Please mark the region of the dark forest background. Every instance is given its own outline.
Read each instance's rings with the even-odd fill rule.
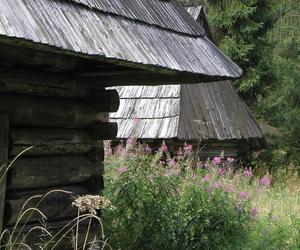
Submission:
[[[216,44],[244,70],[244,76],[234,83],[239,93],[247,103],[261,126],[267,138],[268,148],[255,155],[254,160],[266,162],[270,169],[274,170],[280,167],[293,166],[299,171],[300,159],[300,0],[288,0],[282,1],[272,0],[180,0],[186,6],[196,6],[200,4],[204,6],[208,21]]]

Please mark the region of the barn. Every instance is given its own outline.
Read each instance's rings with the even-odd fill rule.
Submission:
[[[118,111],[110,114],[110,121],[117,123],[119,128],[116,141],[123,140],[127,138],[136,138],[157,148],[164,141],[168,144],[169,148],[177,149],[182,146],[186,142],[199,149],[200,158],[204,160],[219,155],[223,152],[225,157],[230,157],[239,158],[247,160],[252,150],[256,150],[262,148],[265,144],[262,132],[260,128],[253,117],[244,101],[240,98],[231,81],[226,80],[207,83],[189,84],[188,79],[184,84],[176,85],[144,86],[120,86],[115,88],[118,92],[120,96],[120,106]],[[189,7],[187,10],[205,31],[206,36],[212,38],[205,15],[203,8],[199,7]]]
[[[117,133],[117,124],[109,121],[109,112],[117,111],[119,106],[119,96],[117,91],[104,88],[116,85],[121,86],[139,84],[147,85],[180,83],[184,79],[191,83],[239,78],[243,71],[221,52],[207,37],[203,28],[174,0],[114,0],[0,0],[0,204],[0,232],[14,233],[13,242],[26,244],[37,250],[42,238],[45,243],[49,237],[32,231],[41,221],[53,235],[77,216],[77,209],[71,205],[74,196],[89,194],[100,194],[104,187],[103,174],[104,168],[103,161],[104,155],[103,140],[116,138]],[[54,249],[71,249],[72,230],[59,242],[55,239],[47,245],[60,244]],[[47,218],[41,218],[39,213],[30,213],[20,219],[19,214],[31,207],[36,207],[42,211]],[[78,231],[86,230],[86,224],[82,224]],[[37,198],[50,192],[43,200]],[[51,192],[51,190],[64,190],[64,192]]]

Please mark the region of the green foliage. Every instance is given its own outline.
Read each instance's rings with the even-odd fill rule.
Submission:
[[[270,143],[271,149],[278,151],[286,151],[286,159],[300,163],[300,130],[299,126],[300,122],[300,32],[298,28],[300,24],[300,16],[299,14],[300,6],[297,1],[291,0],[282,3],[278,9],[278,13],[280,17],[276,23],[274,23],[274,27],[267,37],[268,46],[272,48],[272,53],[268,56],[271,67],[271,71],[274,78],[265,88],[266,94],[259,96],[258,101],[253,107],[257,114],[264,120],[273,126],[280,128],[281,135]]]
[[[161,161],[164,157],[161,151],[154,155],[143,153],[143,147],[135,145],[130,149],[122,149],[126,156],[117,157],[113,156],[109,158],[107,163],[106,186],[105,194],[117,208],[113,211],[104,211],[103,216],[105,232],[111,246],[115,249],[217,249],[229,247],[235,240],[244,238],[247,226],[250,220],[248,201],[242,202],[232,193],[226,191],[217,185],[216,173],[211,172],[211,180],[203,181],[202,178],[209,172],[201,168],[195,169],[191,167],[193,163],[192,157],[177,157],[176,162],[169,157],[167,163]]]
[[[201,5],[203,1],[201,0],[179,0],[179,2],[185,6],[196,6]]]
[[[265,81],[265,79],[270,78],[270,71],[266,56],[269,52],[270,48],[266,46],[265,35],[271,27],[272,20],[274,19],[274,0],[253,0],[249,1],[235,0],[223,0],[221,1],[207,0],[205,2],[207,6],[208,18],[216,41],[220,48],[244,70],[244,77],[236,82],[239,91],[249,103],[255,101],[256,95],[262,91],[262,85]]]

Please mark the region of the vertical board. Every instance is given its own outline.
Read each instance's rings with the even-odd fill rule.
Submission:
[[[0,235],[3,229],[4,211],[6,188],[6,173],[8,154],[8,143],[9,125],[8,114],[2,113],[0,113]]]

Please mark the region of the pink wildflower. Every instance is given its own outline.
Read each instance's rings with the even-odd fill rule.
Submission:
[[[165,153],[169,152],[168,151],[168,147],[165,143],[164,141],[161,147],[162,151]]]
[[[209,161],[207,161],[204,166],[205,166],[206,169],[209,169],[210,167],[211,166]]]
[[[126,155],[126,151],[122,144],[119,144],[115,149],[115,154],[118,156],[124,157]]]
[[[140,120],[140,119],[135,117],[134,119],[133,117],[133,122],[134,124],[138,124]]]
[[[257,214],[257,208],[253,207],[255,208],[251,208],[250,213],[252,217],[257,217],[258,212]]]
[[[216,189],[221,189],[223,185],[221,184],[223,183],[217,182],[213,184],[213,188]]]
[[[210,181],[211,177],[208,175],[207,175],[201,179],[202,182],[206,182]]]
[[[192,154],[193,146],[185,143],[183,148],[184,154],[184,155],[188,155],[188,156]]]
[[[171,159],[168,159],[168,165],[170,168],[174,168],[176,166],[176,162],[173,158],[169,158]]]
[[[233,185],[231,184],[227,185],[227,186],[225,190],[226,192],[231,193],[234,191]]]
[[[221,164],[221,157],[214,157],[214,159],[212,161],[213,164],[217,165]]]
[[[241,199],[246,199],[244,200],[248,199],[249,195],[249,193],[247,192],[241,192],[240,191],[239,196]]]
[[[227,172],[225,167],[223,167],[219,169],[219,174],[223,176],[226,175],[226,171]]]
[[[105,156],[113,155],[112,154],[112,149],[110,145],[104,148]]]
[[[128,172],[128,168],[126,167],[119,167],[121,168],[117,168],[119,169],[117,170],[119,174],[122,174]]]
[[[252,177],[253,173],[251,167],[247,168],[246,168],[243,173],[245,177],[250,178]]]
[[[227,160],[229,163],[232,163],[236,160],[234,158],[228,157]]]
[[[271,180],[266,174],[259,182],[261,186],[265,187],[269,187],[271,184]]]
[[[132,138],[128,138],[126,142],[126,145],[133,145],[134,144],[134,140]]]
[[[151,147],[147,144],[145,147],[145,151],[147,154],[151,154],[152,152],[152,151]]]

